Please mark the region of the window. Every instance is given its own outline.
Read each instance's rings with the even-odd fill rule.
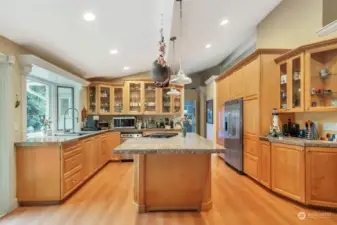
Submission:
[[[70,130],[74,130],[75,125],[74,122],[75,122],[74,117],[74,110],[71,109],[74,108],[74,88],[70,87],[64,87],[58,86],[57,89],[57,130],[65,130],[63,129]]]
[[[27,92],[27,136],[30,137],[38,136],[42,135],[42,130],[45,126],[43,121],[51,119],[51,109],[50,98],[51,88],[48,84],[35,80],[29,78],[27,81],[27,88],[26,86]]]

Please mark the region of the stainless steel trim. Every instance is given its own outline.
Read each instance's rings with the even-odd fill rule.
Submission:
[[[118,119],[136,119],[136,117],[113,117],[113,120]]]

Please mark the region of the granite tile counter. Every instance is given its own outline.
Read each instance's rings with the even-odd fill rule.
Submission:
[[[121,145],[114,149],[113,153],[116,154],[200,154],[221,153],[225,153],[225,149],[222,145],[215,144],[211,141],[204,138],[194,133],[188,133],[186,137],[182,137],[181,134],[170,138],[152,138],[146,137],[130,139],[123,143]]]
[[[332,148],[337,148],[337,142],[333,142],[317,140],[308,140],[299,138],[289,137],[282,137],[276,138],[268,136],[261,136],[259,140],[268,141],[272,143],[276,143],[292,145],[298,146],[309,147],[313,147]]]
[[[94,131],[81,131],[82,135],[76,136],[52,136],[40,137],[28,138],[15,143],[16,148],[17,147],[34,146],[44,146],[57,145],[71,141],[77,141],[82,140],[89,137],[101,134],[108,132],[137,132],[137,131],[141,132],[156,131],[154,132],[176,131],[177,133],[181,131],[180,129],[172,129],[156,128],[134,129],[113,128],[108,130]]]

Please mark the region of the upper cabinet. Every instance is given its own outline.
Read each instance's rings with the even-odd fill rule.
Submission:
[[[111,91],[111,87],[106,85],[99,85],[99,114],[110,114],[112,111],[112,104]]]
[[[124,88],[121,86],[115,86],[117,87],[112,87],[112,98],[113,104],[112,113],[117,114],[123,113],[124,111]]]
[[[126,82],[126,87],[127,92],[126,94],[128,101],[128,113],[131,114],[139,114],[143,112],[144,106],[142,103],[143,103],[143,98],[142,94],[143,88],[142,89],[143,83],[141,82],[137,82],[130,81]]]
[[[275,61],[278,65],[280,78],[279,83],[279,112],[304,112],[302,111],[312,112],[337,111],[337,38],[302,46],[286,53],[286,54],[276,58]]]
[[[88,114],[97,114],[98,112],[98,93],[97,89],[98,90],[97,86],[93,85],[88,87]]]
[[[157,113],[159,109],[158,108],[158,102],[157,104],[158,98],[158,90],[155,86],[153,82],[144,82],[144,113],[149,113],[149,114],[153,113]]]
[[[184,96],[183,93],[183,87],[176,87],[182,94],[179,96],[171,96],[167,94],[170,90],[170,88],[156,88],[153,81],[125,81],[124,84],[106,83],[102,84],[92,85],[88,87],[88,114],[95,115],[153,115],[170,114],[178,115],[182,114]]]
[[[300,54],[285,61],[283,61],[278,64],[279,70],[279,112],[300,112],[304,111],[304,54]]]
[[[337,111],[337,45],[333,45],[307,51],[306,55],[307,83],[306,83],[308,88],[306,98],[306,110],[311,111]]]

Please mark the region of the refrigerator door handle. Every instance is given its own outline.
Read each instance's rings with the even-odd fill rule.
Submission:
[[[231,126],[231,118],[230,120],[231,116],[231,114],[232,113],[228,112],[228,137],[231,137],[231,129],[232,131]]]

